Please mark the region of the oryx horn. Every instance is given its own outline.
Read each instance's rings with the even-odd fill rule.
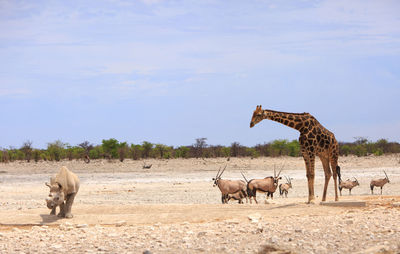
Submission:
[[[389,180],[389,179],[384,169],[383,171],[385,174],[387,179]]]
[[[227,166],[226,164],[224,168],[222,171],[219,176],[220,177],[221,177],[225,170]]]
[[[242,171],[240,172],[244,179],[245,179],[246,183],[248,183],[248,181],[244,175]]]
[[[285,164],[286,163],[284,163],[281,168],[277,176],[275,177],[279,177],[280,174]]]
[[[221,169],[221,167],[219,167],[219,169],[217,173],[216,178],[217,179],[220,171]]]

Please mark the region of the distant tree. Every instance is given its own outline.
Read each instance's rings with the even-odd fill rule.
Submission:
[[[68,144],[66,144],[66,151],[65,149],[66,157],[69,158],[67,159],[71,161],[73,158],[73,147]]]
[[[246,156],[250,156],[252,158],[256,158],[260,157],[260,153],[259,152],[255,147],[249,147],[251,148],[246,148]]]
[[[143,147],[141,145],[137,144],[138,145],[132,144],[131,143],[130,152],[131,150],[131,155],[133,160],[137,160],[141,158],[143,153]]]
[[[33,154],[33,158],[36,163],[41,159],[41,154],[40,150],[36,149],[34,149],[32,153]]]
[[[223,150],[222,151],[223,147],[221,145],[218,145],[214,146],[209,146],[211,157],[224,157]]]
[[[52,143],[48,143],[47,150],[49,157],[50,160],[60,161],[63,157],[64,153],[65,144],[59,140],[56,140],[56,141]]]
[[[127,143],[128,142],[123,142],[118,144],[118,149],[119,159],[122,163],[123,162],[129,149]]]
[[[232,157],[236,157],[240,156],[240,151],[242,146],[241,146],[239,142],[233,142],[231,145],[231,155]]]
[[[357,145],[363,145],[367,143],[368,143],[368,139],[364,137],[355,137],[353,138],[357,141],[353,142]]]
[[[20,150],[24,153],[25,157],[25,159],[28,161],[26,162],[30,162],[32,154],[32,141],[28,140],[24,142]]]
[[[25,154],[19,149],[15,149],[17,148],[10,147],[9,152],[9,157],[10,161],[23,160],[25,159]]]
[[[149,157],[151,152],[153,148],[153,144],[149,142],[145,141],[142,143],[143,153],[143,158],[147,158]]]
[[[92,147],[94,148],[89,151],[89,157],[92,159],[98,159],[102,158],[104,154],[103,147],[104,146],[98,145],[98,146]]]
[[[178,147],[175,151],[175,158],[187,158],[189,157],[189,153],[190,149],[186,146],[182,146]]]
[[[168,149],[169,148],[165,145],[161,144],[156,144],[154,149],[156,152],[158,157],[160,158],[164,158],[164,156],[166,152]]]
[[[94,147],[93,144],[92,145],[89,141],[85,141],[81,143],[78,146],[84,149],[85,153],[84,155],[89,155],[90,152],[93,148]]]
[[[286,154],[293,157],[297,157],[300,156],[300,146],[298,140],[292,140],[291,142],[287,143],[288,154]]]
[[[230,157],[231,153],[231,148],[229,147],[223,147],[222,149],[222,153],[224,157]]]
[[[105,157],[110,159],[117,158],[119,157],[118,153],[119,143],[117,139],[111,138],[112,139],[104,140],[103,138],[102,143],[102,145]]]
[[[274,140],[271,144],[272,155],[275,156],[287,155],[286,150],[288,141],[286,140]]]
[[[193,146],[195,151],[195,156],[196,158],[203,157],[203,149],[207,147],[207,146],[206,142],[207,138],[198,138],[197,137],[196,142]]]
[[[345,143],[343,143],[339,142],[339,149],[340,155],[348,156],[351,152],[351,148],[349,144]]]
[[[10,161],[9,154],[8,150],[4,149],[2,152],[2,162],[4,163],[8,163]]]

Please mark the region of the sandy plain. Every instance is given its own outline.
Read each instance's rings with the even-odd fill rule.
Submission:
[[[151,169],[142,169],[143,161],[126,160],[122,162],[99,160],[87,164],[81,161],[43,162],[36,163],[16,162],[0,165],[0,253],[144,253],[246,253],[400,253],[400,155],[360,157],[341,157],[339,161],[343,179],[356,177],[361,185],[354,188],[350,197],[345,189],[341,201],[366,201],[366,207],[335,207],[320,205],[324,178],[321,162],[317,159],[315,187],[317,198],[315,205],[305,204],[308,193],[303,159],[290,157],[266,158],[197,159],[145,160],[147,164],[152,164]],[[248,179],[265,177],[273,174],[273,169],[282,169],[282,175],[291,177],[293,185],[288,198],[279,197],[279,193],[275,193],[273,200],[265,201],[265,194],[258,195],[259,204],[238,204],[234,202],[224,205],[220,203],[220,191],[211,185],[218,168],[226,165],[227,169],[222,177],[230,179],[241,179],[240,171],[244,171]],[[43,184],[62,166],[66,166],[81,178],[81,187],[72,209],[74,219],[61,219],[50,215],[44,201],[49,189]],[[381,191],[375,188],[375,195],[370,195],[369,182],[373,177],[384,177],[383,169],[388,173],[391,182],[383,188],[383,195],[378,195]],[[328,202],[334,199],[333,180],[328,187]]]

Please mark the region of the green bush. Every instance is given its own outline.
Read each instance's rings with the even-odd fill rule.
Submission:
[[[118,153],[119,143],[116,139],[112,138],[107,140],[102,140],[102,147],[105,155],[111,158],[115,159],[119,157]]]
[[[162,144],[155,144],[145,141],[141,145],[137,144],[132,144],[128,145],[127,142],[121,142],[112,138],[107,140],[102,140],[102,145],[93,145],[86,141],[76,146],[71,146],[58,140],[52,143],[48,143],[47,149],[35,149],[31,147],[31,142],[26,142],[21,148],[17,149],[12,148],[0,150],[0,162],[6,162],[18,160],[26,160],[29,162],[31,158],[36,162],[42,160],[59,161],[66,158],[70,160],[83,158],[87,153],[91,159],[99,159],[103,158],[116,159],[123,161],[126,157],[130,157],[135,160],[150,158],[161,158],[165,159],[174,158],[209,158],[224,157],[249,156],[253,158],[261,156],[301,156],[301,150],[298,140],[275,140],[269,143],[259,144],[253,147],[247,147],[242,145],[238,142],[234,142],[230,146],[212,145],[207,145],[205,142],[206,138],[196,139],[196,143],[189,146],[180,146],[176,148]],[[385,139],[381,139],[376,142],[369,141],[365,138],[359,137],[353,142],[343,142],[339,143],[339,147],[340,155],[345,156],[349,155],[364,156],[372,154],[378,156],[389,153],[400,153],[400,144],[396,142],[390,142]]]
[[[146,158],[150,157],[153,147],[153,144],[149,142],[145,141],[142,144],[143,151],[142,155],[143,157],[141,158]]]
[[[33,152],[32,151],[34,161],[37,162],[41,159],[41,154],[40,150],[36,149],[34,149]]]
[[[130,150],[132,158],[132,159],[137,160],[143,157],[143,152],[144,150],[142,146],[140,145],[131,144]]]
[[[175,158],[188,158],[189,156],[190,149],[188,147],[184,146],[182,146],[178,147],[175,151]]]
[[[293,157],[297,157],[300,156],[300,151],[301,151],[299,142],[296,140],[294,140],[288,143],[287,144],[287,148],[288,154],[286,154]]]
[[[103,147],[101,146],[97,146],[95,147],[89,151],[89,157],[92,159],[98,159],[102,158],[103,154],[104,154]]]
[[[56,141],[52,143],[48,143],[47,149],[49,158],[51,160],[59,161],[64,158],[66,153],[65,148],[66,144],[63,143],[59,140]]]
[[[127,144],[127,142],[123,142],[118,144],[118,149],[117,147],[118,151],[119,159],[122,163],[123,162],[127,154],[128,154],[129,148]]]

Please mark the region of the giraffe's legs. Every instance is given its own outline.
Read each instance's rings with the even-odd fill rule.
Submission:
[[[338,185],[337,181],[338,173],[340,178],[340,172],[337,172],[338,165],[337,160],[338,162],[338,158],[336,157],[333,158],[331,158],[330,163],[333,173],[334,186],[335,194],[335,201],[337,201],[339,200],[338,195]],[[340,171],[340,168],[339,169]]]
[[[329,183],[330,178],[332,174],[329,164],[329,159],[321,156],[320,158],[323,166],[325,177],[325,181],[324,188],[323,192],[322,201],[326,201],[327,188]]]
[[[308,203],[314,203],[315,198],[314,193],[314,186],[315,168],[315,156],[304,156],[303,154],[304,161],[305,159],[306,169],[306,174],[308,181],[308,188],[309,192]]]

